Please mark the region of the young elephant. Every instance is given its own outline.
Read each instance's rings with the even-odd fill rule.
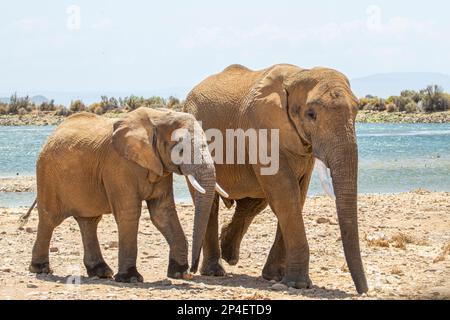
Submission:
[[[84,262],[89,276],[112,277],[113,273],[102,257],[97,236],[97,226],[103,214],[113,214],[118,225],[119,247],[119,269],[114,279],[119,282],[142,282],[143,278],[136,269],[138,224],[143,200],[147,202],[152,222],[165,237],[170,247],[168,277],[182,278],[188,271],[188,245],[176,213],[172,184],[172,173],[186,175],[196,189],[192,260],[193,265],[197,265],[216,187],[214,165],[206,143],[206,137],[193,116],[183,113],[145,108],[139,108],[119,120],[113,120],[86,113],[81,113],[70,117],[60,125],[46,143],[37,161],[37,203],[39,215],[37,238],[33,248],[30,271],[36,273],[50,273],[49,258],[49,245],[53,230],[67,217],[73,216],[79,224],[84,248]],[[172,134],[178,129],[184,129],[190,138],[188,142],[192,155],[196,155],[196,164],[173,161],[171,156],[173,147],[181,145],[172,140]]]

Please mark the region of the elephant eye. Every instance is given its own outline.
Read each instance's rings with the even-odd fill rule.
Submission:
[[[308,109],[305,113],[306,118],[307,118],[314,121],[316,120],[316,112],[312,109]]]

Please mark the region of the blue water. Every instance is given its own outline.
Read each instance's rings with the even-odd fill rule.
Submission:
[[[423,188],[433,191],[450,191],[450,124],[358,124],[357,129],[359,152],[359,193],[387,193],[404,192],[419,188]],[[35,174],[35,162],[40,149],[43,144],[55,127],[50,126],[44,127],[33,126],[5,127],[0,127],[0,177],[31,176]],[[0,206],[26,206],[32,203],[35,195],[31,193],[0,193]],[[190,201],[190,197],[183,177],[176,176],[174,188],[177,202]],[[323,194],[315,174],[309,191],[310,195]]]

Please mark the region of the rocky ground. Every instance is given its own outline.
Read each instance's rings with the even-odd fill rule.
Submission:
[[[120,284],[113,281],[87,278],[82,262],[83,251],[78,227],[73,219],[68,219],[55,231],[51,246],[50,260],[55,273],[50,276],[37,276],[28,272],[27,267],[30,260],[32,244],[36,236],[37,212],[34,211],[28,224],[19,230],[18,219],[27,209],[0,208],[0,299],[450,299],[450,193],[432,193],[422,190],[409,193],[390,195],[362,195],[359,202],[360,228],[363,257],[370,287],[369,294],[361,296],[356,295],[343,255],[333,201],[324,197],[308,198],[304,214],[311,253],[310,275],[314,284],[313,289],[307,290],[288,289],[260,278],[262,268],[273,240],[277,221],[269,208],[257,217],[243,241],[239,265],[232,267],[224,264],[229,274],[223,278],[214,278],[195,275],[191,281],[167,279],[168,247],[165,240],[152,224],[147,211],[143,212],[140,226],[138,268],[145,278],[145,282],[141,284]],[[99,237],[105,259],[113,269],[117,271],[117,229],[112,216],[105,216],[99,227]],[[191,236],[193,208],[190,204],[178,204],[178,210],[181,221],[189,240]],[[232,211],[221,207],[221,224],[229,220]]]
[[[16,126],[33,125],[40,126],[53,125],[57,125],[63,121],[66,117],[62,116],[58,116],[49,114],[40,113],[36,114],[35,112],[31,114],[21,115],[0,115],[0,126]]]
[[[364,123],[446,123],[450,122],[450,111],[429,113],[416,113],[396,112],[390,113],[385,111],[381,112],[375,111],[368,111],[364,110],[359,112],[357,118],[357,122]],[[35,125],[39,126],[48,125],[59,125],[66,117],[43,113],[42,112],[37,114],[35,113],[23,115],[0,115],[0,126],[12,126]],[[111,118],[121,117],[125,115],[125,113],[106,113],[105,116]]]
[[[439,112],[429,113],[417,113],[395,112],[390,113],[386,111],[382,112],[374,111],[359,111],[357,118],[357,122],[362,123],[450,123],[450,111]]]
[[[22,192],[35,192],[36,190],[36,181],[35,177],[31,177],[9,178],[0,178],[0,192],[13,192],[17,193]]]

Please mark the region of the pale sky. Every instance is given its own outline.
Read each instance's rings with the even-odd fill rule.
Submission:
[[[351,78],[378,73],[413,71],[437,72],[450,74],[450,3],[444,0],[411,1],[401,0],[392,1],[360,0],[332,1],[264,0],[192,1],[108,1],[54,0],[26,1],[17,0],[0,2],[0,91],[105,91],[150,90],[178,87],[191,87],[210,74],[218,72],[229,64],[238,63],[257,69],[283,62],[309,67],[321,65],[338,69]]]

